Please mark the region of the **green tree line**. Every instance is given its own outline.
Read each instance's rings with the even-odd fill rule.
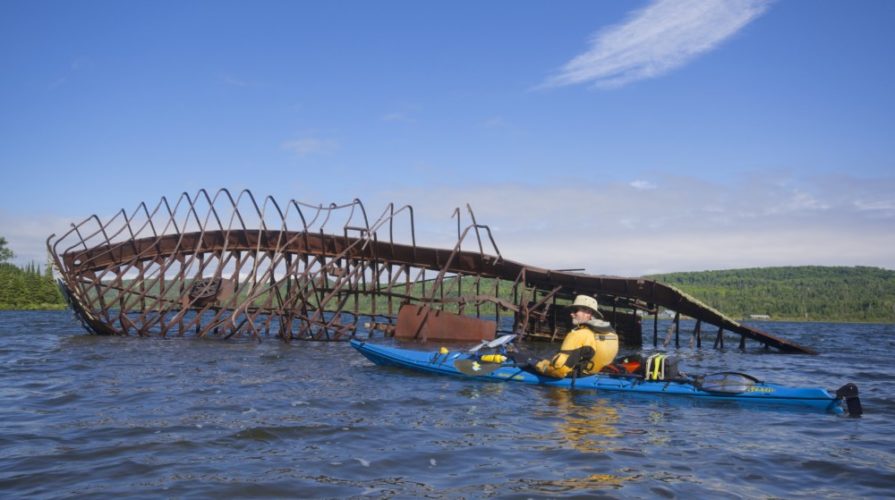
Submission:
[[[757,313],[778,320],[823,321],[895,322],[895,271],[872,267],[794,266],[660,274],[645,277],[677,287],[728,315],[746,318]]]
[[[23,268],[7,263],[0,263],[0,310],[57,309],[65,308],[65,302],[53,278],[50,266],[46,266],[44,274],[35,264],[29,264]]]
[[[7,247],[7,240],[0,236],[0,310],[47,309],[61,309],[65,307],[65,302],[53,278],[50,265],[46,266],[45,270],[42,274],[39,267],[33,263],[21,268],[7,262],[14,257],[14,253]]]

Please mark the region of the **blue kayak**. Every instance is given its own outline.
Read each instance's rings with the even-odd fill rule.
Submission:
[[[747,375],[732,373],[713,374],[702,377],[689,377],[672,380],[645,380],[643,376],[631,374],[619,375],[603,373],[572,378],[554,378],[529,371],[511,362],[493,363],[482,361],[480,355],[463,351],[420,351],[374,344],[351,339],[351,345],[372,362],[378,365],[399,367],[432,374],[453,376],[482,381],[501,382],[519,382],[527,384],[601,391],[612,391],[641,394],[682,396],[702,400],[715,400],[780,405],[793,405],[836,413],[847,412],[854,416],[860,415],[861,409],[854,384],[847,384],[833,394],[822,388],[805,388],[789,387],[759,381]],[[733,384],[723,382],[736,379]]]

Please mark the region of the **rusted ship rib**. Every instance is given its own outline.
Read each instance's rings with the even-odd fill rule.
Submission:
[[[173,205],[164,197],[151,209],[143,202],[130,215],[123,210],[105,221],[93,215],[59,237],[49,236],[47,245],[57,271],[61,287],[77,317],[89,332],[106,335],[233,337],[327,340],[393,335],[404,338],[474,340],[493,338],[496,332],[512,331],[530,339],[561,339],[569,327],[565,305],[578,293],[598,297],[604,317],[616,327],[626,344],[642,344],[643,318],[652,316],[652,343],[659,344],[658,317],[661,307],[677,312],[662,342],[680,344],[681,315],[695,319],[688,341],[701,348],[704,330],[714,335],[713,346],[724,347],[725,336],[737,338],[742,349],[747,338],[783,352],[813,353],[813,350],[743,325],[670,286],[646,279],[595,275],[543,269],[504,259],[488,227],[477,223],[471,209],[453,211],[457,222],[457,241],[452,249],[417,246],[412,207],[389,205],[372,223],[359,199],[344,205],[315,206],[289,200],[284,209],[271,196],[259,202],[246,190],[234,197],[225,189],[212,195],[202,189],[194,196],[183,193]],[[405,235],[404,243],[396,241],[395,232]]]

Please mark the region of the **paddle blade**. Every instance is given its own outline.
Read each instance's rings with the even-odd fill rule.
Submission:
[[[516,334],[507,334],[490,341],[483,341],[479,344],[469,349],[468,352],[475,353],[485,347],[490,348],[494,348],[502,346],[512,341],[516,336]]]
[[[454,361],[454,367],[463,374],[471,376],[480,376],[487,375],[500,368],[502,365],[498,363],[484,363],[477,360],[469,359],[459,359]]]

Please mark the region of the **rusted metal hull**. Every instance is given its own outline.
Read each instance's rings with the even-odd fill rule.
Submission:
[[[454,214],[457,218],[457,244],[447,250],[416,245],[412,208],[389,205],[379,218],[371,222],[359,200],[346,205],[312,206],[290,200],[285,211],[269,196],[259,204],[247,190],[234,197],[224,189],[212,196],[201,190],[195,197],[184,194],[172,206],[164,197],[152,211],[143,203],[131,215],[123,211],[104,222],[94,215],[58,238],[49,237],[48,247],[74,310],[87,329],[98,334],[262,338],[337,340],[358,336],[395,335],[423,339],[481,340],[507,329],[531,338],[561,339],[568,328],[563,307],[578,293],[598,297],[606,316],[629,345],[642,343],[641,315],[667,308],[719,328],[715,344],[723,341],[722,331],[739,335],[741,344],[748,338],[786,352],[813,352],[806,348],[742,325],[670,286],[644,279],[592,275],[543,269],[502,258],[487,226],[477,224],[469,208],[471,223],[461,230],[459,208]],[[409,241],[398,243],[393,235],[402,230]],[[488,236],[493,252],[484,252],[483,236]],[[407,223],[396,229],[398,218]]]
[[[399,311],[395,333],[396,338],[405,339],[426,340],[470,341],[491,340],[495,339],[496,327],[496,322],[455,314],[441,310],[433,309],[428,306],[420,306],[406,303]]]

